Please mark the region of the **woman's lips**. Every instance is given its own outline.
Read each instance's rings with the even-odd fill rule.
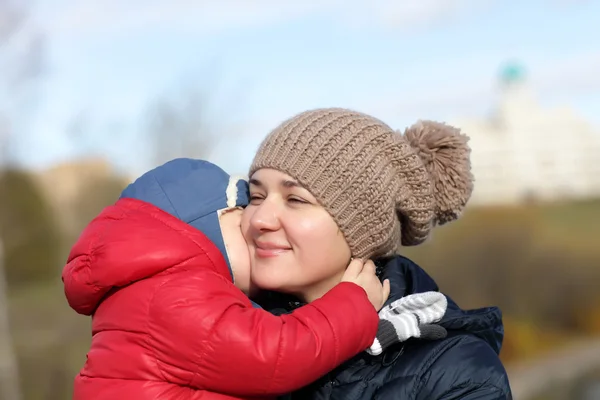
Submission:
[[[264,258],[276,257],[292,249],[287,246],[281,246],[276,244],[268,243],[255,243],[255,253],[257,257]]]

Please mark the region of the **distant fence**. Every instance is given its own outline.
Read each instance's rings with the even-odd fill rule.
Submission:
[[[554,385],[567,385],[576,381],[581,377],[592,371],[600,368],[600,339],[581,341],[576,345],[563,349],[531,362],[525,362],[507,367],[514,400],[529,400],[541,395]]]

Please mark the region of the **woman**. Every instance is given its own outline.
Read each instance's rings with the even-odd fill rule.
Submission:
[[[250,168],[251,201],[242,218],[242,230],[250,249],[253,282],[260,288],[290,294],[302,303],[318,299],[338,282],[351,257],[379,259],[381,277],[390,280],[392,288],[389,302],[410,294],[438,289],[434,281],[418,266],[406,258],[396,255],[400,245],[417,245],[427,239],[433,226],[452,221],[460,215],[472,192],[468,139],[457,130],[447,125],[431,122],[419,122],[401,135],[374,117],[344,109],[319,109],[302,113],[284,122],[264,140]],[[449,299],[447,313],[440,323],[448,332],[446,339],[434,341],[412,340],[386,350],[381,356],[358,355],[315,383],[288,397],[295,399],[424,399],[431,400],[470,399],[474,400],[511,399],[511,393],[506,373],[498,356],[504,334],[500,311],[496,308],[463,311]],[[290,308],[291,304],[280,301],[277,306]]]

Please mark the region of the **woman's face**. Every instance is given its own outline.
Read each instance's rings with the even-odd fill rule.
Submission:
[[[270,169],[259,169],[250,178],[250,203],[242,213],[242,231],[249,247],[252,281],[258,288],[293,294],[307,301],[319,298],[339,282],[349,262],[351,253],[345,238],[332,218],[310,193],[291,177],[279,171]]]

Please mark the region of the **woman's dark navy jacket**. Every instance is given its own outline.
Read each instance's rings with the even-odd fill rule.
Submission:
[[[498,308],[492,307],[466,311],[459,308],[452,300],[448,298],[448,309],[440,324],[447,329],[448,335],[445,339],[434,341],[413,339],[391,348],[382,355],[376,357],[361,353],[315,383],[290,395],[284,396],[283,399],[354,400],[365,399],[388,400],[394,399],[403,400],[497,400],[512,399],[507,374],[498,356],[504,335],[501,313]],[[429,275],[412,261],[404,257],[397,256],[386,262],[381,276],[390,280],[392,289],[388,303],[409,294],[438,290],[437,285]]]

